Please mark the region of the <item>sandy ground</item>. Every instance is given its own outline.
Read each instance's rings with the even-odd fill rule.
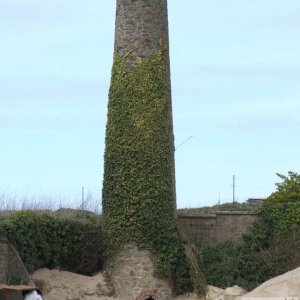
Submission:
[[[41,289],[44,295],[45,300],[119,300],[113,296],[111,286],[107,282],[105,274],[101,273],[91,277],[58,270],[40,269],[33,274],[32,277],[37,287]],[[283,300],[287,297],[297,297],[293,300],[300,300],[300,266],[299,268],[272,279],[271,279],[246,295],[246,291],[237,286],[227,288],[226,290],[211,286],[209,286],[209,291],[206,300],[241,300],[254,299],[256,300],[267,299],[263,297],[282,297]],[[189,294],[176,297],[175,300],[185,300],[198,299],[194,293]]]
[[[44,295],[45,300],[79,300],[83,299],[88,300],[107,300],[112,299],[116,300],[117,298],[108,296],[112,293],[110,286],[106,282],[104,274],[100,273],[96,275],[91,277],[72,273],[64,271],[44,269],[40,269],[33,274],[32,278],[35,283],[37,287],[41,289]]]
[[[91,277],[72,273],[64,271],[44,269],[40,269],[33,274],[32,278],[38,288],[42,290],[45,300],[119,300],[112,295],[113,291],[109,283],[107,283],[107,278],[103,272]],[[230,300],[234,298],[238,295],[242,295],[246,292],[238,286],[224,290],[216,287],[209,286],[209,292],[206,299],[209,300]],[[199,299],[193,292],[188,294],[179,296],[174,299],[178,300],[186,300]]]

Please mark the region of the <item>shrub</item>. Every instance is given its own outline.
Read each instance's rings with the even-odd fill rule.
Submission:
[[[258,211],[260,219],[264,226],[266,231],[267,231],[271,234],[277,231],[298,231],[300,228],[300,175],[293,172],[289,172],[287,176],[276,174],[283,180],[281,183],[277,183],[277,191],[271,194],[266,200]]]
[[[268,198],[258,210],[258,219],[255,224],[251,227],[249,233],[243,236],[242,242],[239,244],[231,242],[220,244],[214,247],[207,247],[203,249],[204,273],[209,284],[225,287],[232,285],[237,284],[247,289],[251,289],[271,278],[295,268],[300,265],[300,203],[299,195],[300,191],[300,175],[290,171],[287,176],[277,174],[284,181],[277,184],[277,191],[271,194]]]
[[[79,222],[61,219],[44,213],[29,211],[20,211],[11,215],[1,223],[1,234],[7,238],[16,248],[29,272],[32,272],[37,269],[45,267],[48,268],[58,268],[87,275],[90,275],[101,268],[102,260],[102,237],[100,225],[87,222]]]
[[[205,276],[208,283],[209,284],[217,286],[223,288],[234,285],[236,281],[236,275],[238,271],[238,258],[239,252],[238,245],[231,241],[228,241],[223,243],[216,246],[212,246],[204,247],[202,251],[203,261],[203,271]]]
[[[257,237],[253,231],[243,238],[243,242],[239,244],[230,241],[211,247],[205,247],[203,250],[203,271],[208,284],[214,285],[223,288],[234,285],[239,285],[246,289],[251,290],[267,280],[273,277],[277,276],[297,267],[300,265],[300,236],[299,232],[276,232],[268,242],[267,247],[262,243],[261,236]]]

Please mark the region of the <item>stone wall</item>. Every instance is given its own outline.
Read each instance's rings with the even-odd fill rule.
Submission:
[[[4,242],[0,241],[0,283],[6,283],[7,274],[8,266],[8,245]]]
[[[249,227],[253,224],[257,217],[255,214],[246,212],[219,212],[214,215],[190,216],[178,216],[178,223],[180,232],[192,241],[204,246],[209,245],[215,245],[221,242],[228,240],[232,240],[236,241],[241,238],[242,234],[246,233]]]
[[[18,253],[14,247],[5,240],[0,240],[0,283],[9,283],[10,280],[15,279],[22,280],[22,283],[31,285],[35,286],[29,275]]]
[[[167,4],[167,0],[118,0],[117,3],[116,17],[115,32],[115,51],[122,55],[127,53],[128,51],[132,51],[133,56],[137,56],[143,58],[149,57],[159,46],[159,42],[163,39],[167,39],[168,33]]]
[[[170,283],[165,280],[159,279],[153,276],[154,269],[151,259],[151,254],[147,251],[142,251],[134,244],[129,244],[124,247],[123,251],[119,252],[112,265],[111,276],[115,294],[120,300],[144,300],[151,296],[157,300],[172,300],[172,291],[170,287]]]

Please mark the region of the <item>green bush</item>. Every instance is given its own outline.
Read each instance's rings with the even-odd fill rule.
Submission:
[[[102,264],[102,234],[100,225],[87,222],[80,222],[58,218],[47,214],[31,211],[21,211],[13,214],[0,223],[1,235],[6,237],[16,248],[29,272],[32,272],[37,269],[45,267],[50,269],[58,267],[65,270],[83,274],[90,275],[99,270]]]
[[[203,272],[206,278],[208,284],[214,285],[223,288],[234,285],[238,285],[246,289],[251,290],[267,280],[300,266],[300,236],[299,232],[278,232],[273,235],[272,239],[269,239],[267,243],[263,243],[262,236],[257,237],[253,231],[243,238],[243,242],[239,244],[229,241],[212,247],[206,247],[202,250],[203,254]]]
[[[276,184],[277,188],[277,190],[268,197],[267,201],[265,201],[265,204],[274,203],[295,202],[300,202],[300,174],[290,171],[287,176],[280,174],[277,173],[277,175],[281,180],[282,178],[282,182]]]
[[[258,237],[252,232],[244,237],[242,245],[240,247],[240,254],[239,267],[241,271],[241,276],[245,282],[246,287],[253,288],[269,279],[277,276],[295,268],[300,265],[300,255],[299,251],[300,245],[300,232],[282,231],[272,232],[272,237],[268,237],[265,241]]]
[[[282,183],[277,184],[277,191],[272,194],[263,204],[258,212],[261,220],[264,224],[269,232],[274,232],[279,230],[288,231],[295,231],[299,230],[300,226],[300,177],[297,173],[289,172],[289,178],[279,174],[278,175],[283,179]]]
[[[293,172],[289,172],[288,176],[278,175],[283,181],[277,184],[277,191],[271,194],[268,198],[258,210],[258,220],[243,237],[241,243],[228,242],[212,247],[207,247],[203,249],[203,271],[209,284],[224,287],[237,284],[247,289],[252,289],[267,280],[300,266],[300,175]]]
[[[209,284],[223,288],[234,285],[236,281],[236,275],[238,271],[237,262],[237,258],[239,254],[239,250],[237,245],[233,242],[229,241],[215,246],[210,246],[202,248],[203,264],[203,271],[206,279]]]

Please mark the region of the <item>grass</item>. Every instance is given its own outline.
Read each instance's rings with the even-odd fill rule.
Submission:
[[[34,210],[50,212],[56,212],[58,215],[66,217],[75,213],[70,212],[76,210],[77,212],[84,211],[90,212],[97,215],[100,215],[102,211],[102,201],[90,192],[87,192],[84,200],[76,198],[72,199],[66,197],[57,199],[47,195],[33,195],[27,194],[21,197],[4,192],[0,193],[0,219],[18,210]],[[235,203],[226,203],[209,207],[189,208],[178,209],[177,212],[180,215],[199,215],[214,214],[219,211],[244,211],[253,212],[261,204],[253,204],[245,202],[241,203],[233,202]]]
[[[77,213],[81,211],[90,212],[96,215],[100,215],[101,211],[101,199],[96,198],[92,193],[86,193],[84,200],[80,199],[70,199],[62,198],[58,199],[47,195],[33,195],[27,194],[21,197],[4,192],[0,193],[0,219],[4,218],[10,214],[16,211],[25,210],[29,210],[42,211],[52,213],[57,213],[58,215],[66,217],[74,213],[70,211],[77,211]]]
[[[178,214],[183,215],[199,215],[214,214],[218,212],[219,211],[239,211],[252,212],[256,210],[261,204],[254,204],[245,202],[243,203],[233,202],[230,203],[226,203],[218,205],[215,205],[211,207],[206,206],[208,207],[191,208],[179,209],[177,210]]]

